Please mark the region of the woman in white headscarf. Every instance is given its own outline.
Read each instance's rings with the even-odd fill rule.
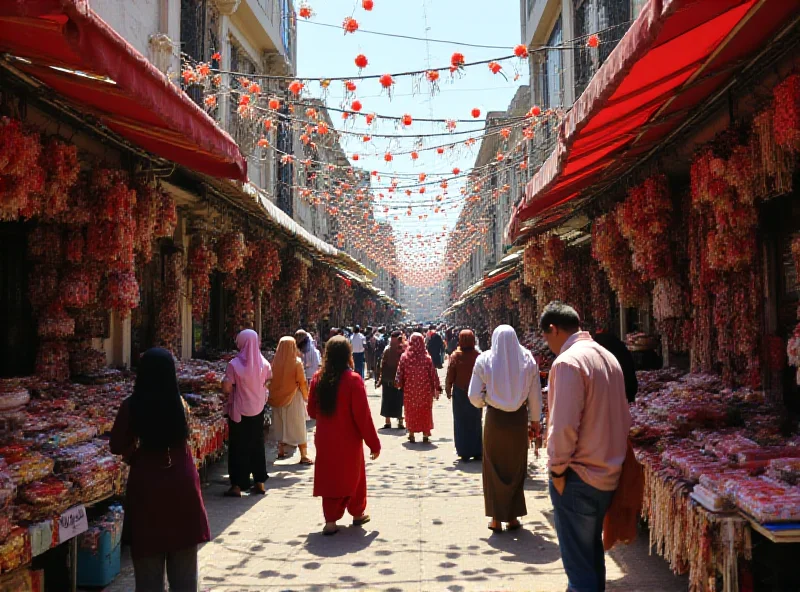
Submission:
[[[495,532],[502,532],[502,523],[507,523],[509,531],[521,528],[519,517],[527,515],[524,493],[524,483],[527,473],[528,450],[530,445],[529,434],[538,434],[542,402],[541,387],[538,366],[531,353],[520,345],[514,329],[507,325],[501,325],[493,332],[490,350],[481,354],[475,364],[468,394],[472,404],[479,408],[487,407],[483,441],[483,483],[486,516],[492,518],[488,528]]]

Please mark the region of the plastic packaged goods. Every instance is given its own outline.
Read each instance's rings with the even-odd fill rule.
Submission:
[[[753,478],[728,484],[737,506],[760,523],[791,522],[800,521],[800,488],[789,485],[780,485],[762,478]]]
[[[55,461],[37,452],[28,451],[25,447],[13,446],[7,446],[0,449],[0,457],[4,457],[8,465],[8,474],[17,487],[29,483],[45,478],[52,473]]]
[[[0,573],[7,573],[30,562],[31,560],[31,551],[29,534],[27,529],[19,527],[15,527],[4,543],[0,547]]]
[[[793,485],[800,485],[800,458],[782,458],[770,460],[766,473],[768,476]]]

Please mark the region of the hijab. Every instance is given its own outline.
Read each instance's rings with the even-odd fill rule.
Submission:
[[[507,325],[501,325],[496,328],[492,336],[491,349],[481,355],[485,373],[487,389],[501,398],[511,399],[519,395],[525,388],[527,372],[536,367],[532,354],[520,346],[515,330]]]
[[[130,404],[133,432],[139,439],[141,448],[152,450],[165,450],[185,443],[189,436],[189,429],[183,402],[178,385],[174,359],[171,353],[162,348],[152,348],[143,354],[139,361],[133,393],[130,399]]]
[[[413,333],[411,336],[408,348],[401,358],[412,363],[420,363],[426,360],[432,360],[426,349],[425,340],[422,334],[418,333]]]
[[[307,354],[310,350],[313,344],[311,339],[309,335],[306,331],[302,330],[298,330],[295,334],[295,340],[299,351],[304,354]]]
[[[260,413],[266,401],[266,394],[265,383],[271,376],[270,365],[261,353],[260,348],[260,339],[257,333],[251,329],[242,330],[237,336],[236,344],[239,351],[238,355],[229,362],[235,376],[235,391],[229,402],[228,413],[232,421],[238,423],[241,419],[242,414],[249,416]]]
[[[297,371],[298,363],[302,368],[302,363],[298,357],[299,353],[295,339],[289,336],[280,339],[273,362],[273,378],[270,384],[270,404],[274,407],[284,407],[289,404],[300,386],[297,380]]]

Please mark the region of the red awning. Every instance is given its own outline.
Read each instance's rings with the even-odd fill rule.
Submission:
[[[107,127],[146,150],[192,169],[217,177],[246,181],[246,162],[237,145],[205,112],[91,10],[86,0],[6,0],[0,3],[0,50],[23,60],[13,60],[15,67],[43,83],[70,101],[77,109],[94,115]]]
[[[560,124],[556,148],[526,187],[525,197],[514,212],[508,228],[508,238],[514,240],[520,235],[523,222],[576,198],[588,187],[613,180],[667,139],[680,125],[694,108],[727,85],[744,64],[744,60],[751,58],[798,14],[800,0],[650,0],[624,37],[592,79],[586,90]]]

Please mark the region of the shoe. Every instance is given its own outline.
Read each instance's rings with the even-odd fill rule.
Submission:
[[[359,527],[370,522],[372,518],[368,515],[366,514],[358,518],[354,518],[353,522],[353,526]]]
[[[339,531],[339,527],[335,525],[332,527],[330,527],[326,525],[321,533],[325,536],[331,536],[337,534]]]
[[[397,429],[400,430],[404,430],[406,429],[404,424],[401,421],[398,425]]]
[[[250,492],[254,495],[262,495],[260,496],[266,495],[266,491],[265,487],[263,483],[254,485]]]
[[[429,444],[430,442],[430,440],[428,436],[424,436],[423,439],[423,443],[425,444]]]
[[[415,437],[413,433],[409,433],[408,437],[408,441],[411,443],[416,443]]]
[[[392,428],[391,424],[390,423],[386,423],[381,429],[388,430]]]
[[[493,521],[489,523],[488,528],[495,533],[501,533],[503,532],[502,525],[500,522],[496,521],[493,520]]]
[[[507,530],[510,531],[514,531],[518,530],[522,528],[522,523],[518,520],[514,520],[510,522],[509,522],[507,526]]]
[[[230,489],[226,491],[223,495],[226,497],[237,498],[241,498],[242,496],[242,492],[240,488],[236,487],[231,487]]]

